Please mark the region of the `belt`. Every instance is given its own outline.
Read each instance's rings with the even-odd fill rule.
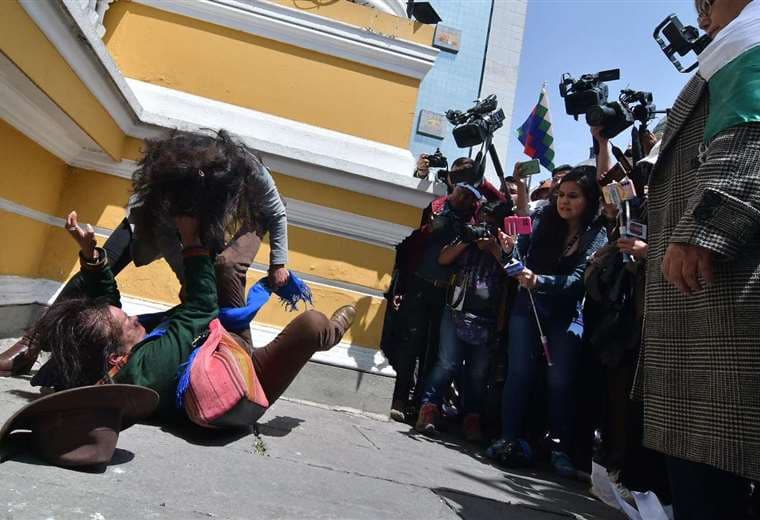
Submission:
[[[446,281],[434,280],[430,280],[426,278],[416,274],[417,278],[418,278],[433,286],[433,287],[441,289],[442,288],[449,288],[450,286],[450,282]]]

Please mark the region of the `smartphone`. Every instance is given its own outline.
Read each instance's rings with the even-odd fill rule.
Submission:
[[[532,231],[532,222],[530,217],[512,216],[504,218],[504,230],[507,235],[530,235]]]
[[[518,163],[518,170],[523,177],[528,176],[534,175],[540,173],[540,161],[537,159]]]
[[[507,276],[512,277],[519,275],[525,269],[523,264],[516,259],[512,259],[508,264],[504,266]]]

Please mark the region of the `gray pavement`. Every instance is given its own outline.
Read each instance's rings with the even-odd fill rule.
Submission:
[[[174,429],[148,424],[137,424],[121,434],[114,460],[101,474],[51,467],[23,451],[0,465],[0,519],[77,519],[100,520],[146,518],[169,519],[217,518],[230,519],[270,518],[275,519],[505,519],[528,520],[571,518],[620,519],[621,515],[586,494],[588,485],[534,472],[507,472],[484,461],[477,448],[448,437],[432,439],[416,435],[407,426],[371,416],[281,399],[261,418],[260,436]],[[0,421],[4,422],[12,413],[37,394],[25,378],[0,378]]]

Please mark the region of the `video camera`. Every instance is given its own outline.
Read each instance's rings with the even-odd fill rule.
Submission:
[[[612,81],[620,79],[620,69],[612,69],[593,74],[585,74],[576,80],[568,72],[562,75],[559,87],[561,96],[565,101],[566,114],[573,116],[577,121],[579,115],[586,114],[588,110],[592,107],[605,104],[608,98],[608,88],[605,82]]]
[[[682,73],[686,73],[690,72],[696,68],[698,64],[696,61],[686,69],[675,55],[677,54],[682,57],[692,51],[698,56],[707,46],[713,40],[707,35],[699,36],[698,30],[692,26],[684,26],[675,14],[671,14],[656,27],[654,31],[653,36],[665,54],[678,71]],[[661,38],[664,34],[665,39]]]
[[[513,207],[511,200],[507,202],[498,200],[489,202],[483,205],[480,210],[480,217],[484,220],[491,220],[476,225],[470,224],[465,224],[460,233],[460,237],[463,242],[468,243],[481,239],[493,238],[498,236],[499,226],[506,219],[513,214]]]
[[[486,223],[482,223],[480,224],[465,224],[460,235],[462,242],[469,243],[482,239],[486,239],[498,236],[498,227],[494,225]]]
[[[505,118],[503,110],[496,110],[498,106],[497,96],[492,94],[482,100],[477,100],[475,105],[466,111],[450,110],[446,111],[446,117],[455,127],[452,133],[458,147],[463,148],[475,146],[485,142],[497,130],[503,125]]]
[[[602,134],[610,139],[618,135],[638,121],[644,125],[656,116],[657,110],[653,102],[653,97],[650,92],[636,91],[629,89],[623,89],[617,102],[602,103],[588,108],[586,114],[586,122],[591,126],[603,127]]]

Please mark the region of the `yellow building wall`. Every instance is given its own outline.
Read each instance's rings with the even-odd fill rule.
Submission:
[[[97,100],[16,0],[5,0],[0,3],[0,50],[18,67],[100,146],[113,160],[120,160],[122,156],[122,148],[125,136],[106,110]]]
[[[57,213],[61,190],[70,168],[60,159],[51,154],[1,119],[0,121],[0,197],[33,210],[49,214]],[[0,249],[0,275],[37,276],[38,268],[42,259],[48,234],[48,226],[6,211],[0,211],[0,234],[6,243]]]
[[[118,1],[107,11],[105,42],[123,73],[128,77],[356,136],[400,147],[408,146],[416,104],[419,80],[230,29],[130,2]]]

